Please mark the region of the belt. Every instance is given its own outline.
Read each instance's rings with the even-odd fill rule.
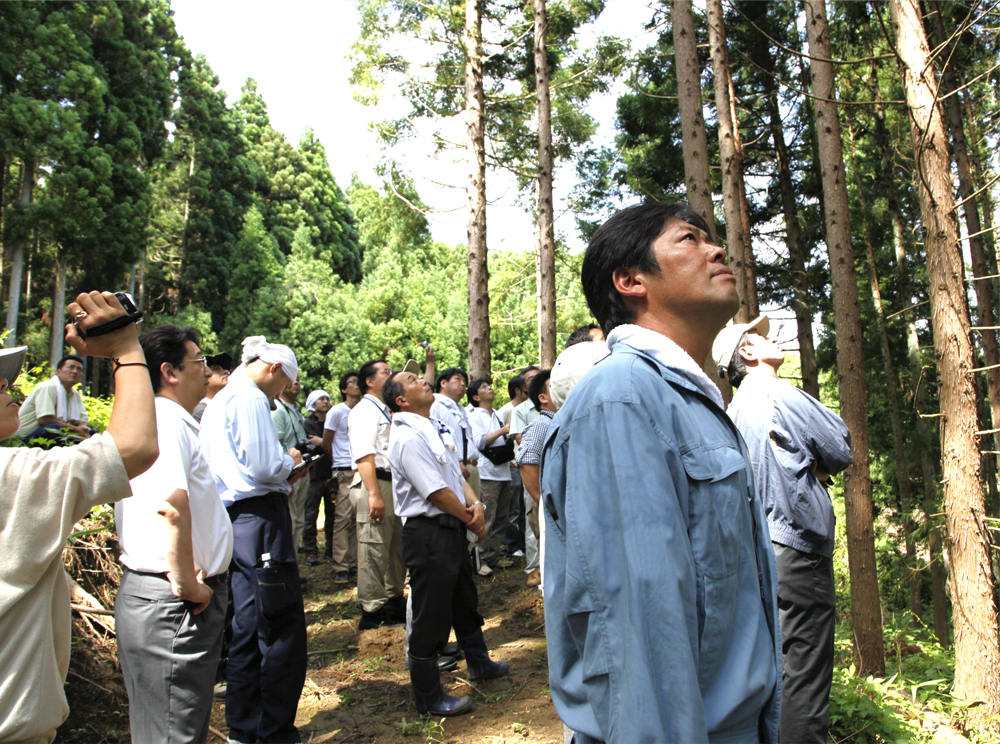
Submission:
[[[341,467],[333,467],[332,469],[336,471],[352,471],[354,467],[350,466],[343,466]]]
[[[428,521],[445,528],[457,530],[466,530],[465,524],[461,522],[458,518],[448,514],[443,514],[432,516],[423,516],[407,517],[407,521],[414,520],[419,520]]]
[[[376,479],[384,481],[391,482],[392,478],[391,471],[386,469],[376,468]]]
[[[224,571],[204,579],[203,583],[208,586],[216,586],[227,583],[228,579],[228,571]],[[170,582],[165,572],[151,572],[137,571],[124,566],[124,570],[130,573],[142,576],[160,579],[164,581]]]

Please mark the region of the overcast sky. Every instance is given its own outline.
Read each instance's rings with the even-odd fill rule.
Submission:
[[[233,104],[246,78],[253,77],[268,107],[272,124],[296,145],[305,127],[312,127],[324,145],[338,184],[346,190],[355,171],[364,182],[376,183],[373,165],[379,161],[380,146],[367,124],[378,115],[353,100],[350,82],[349,49],[358,36],[357,15],[352,0],[287,0],[283,3],[215,0],[173,0],[176,27],[193,53],[203,52]],[[429,217],[435,238],[450,244],[466,243],[463,152],[447,152],[435,157],[428,136],[409,143],[399,155],[409,169],[423,200],[435,210]],[[532,248],[536,239],[532,219],[516,201],[516,187],[506,175],[488,173],[487,227],[489,248]],[[630,39],[640,48],[652,42],[642,27],[651,15],[647,0],[609,0],[595,31]],[[557,229],[575,249],[581,248],[571,216],[565,213],[562,201],[574,185],[571,167],[556,172]],[[596,141],[609,143],[613,137],[614,103],[617,92],[592,103],[589,110],[602,125]]]

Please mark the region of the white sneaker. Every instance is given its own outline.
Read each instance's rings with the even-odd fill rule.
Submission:
[[[522,557],[524,556],[524,552],[520,550],[517,550],[512,553],[512,557]]]
[[[476,572],[478,576],[485,577],[490,576],[494,571],[485,563],[481,565],[481,566],[477,572]]]

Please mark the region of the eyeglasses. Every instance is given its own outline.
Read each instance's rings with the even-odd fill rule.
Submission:
[[[192,362],[203,367],[207,366],[207,361],[206,357],[197,357],[199,358],[187,359],[182,360],[182,363]]]

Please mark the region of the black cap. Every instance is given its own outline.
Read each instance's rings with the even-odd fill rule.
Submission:
[[[206,364],[210,367],[220,367],[230,371],[232,370],[233,362],[232,356],[228,352],[223,352],[219,354],[205,356]]]

